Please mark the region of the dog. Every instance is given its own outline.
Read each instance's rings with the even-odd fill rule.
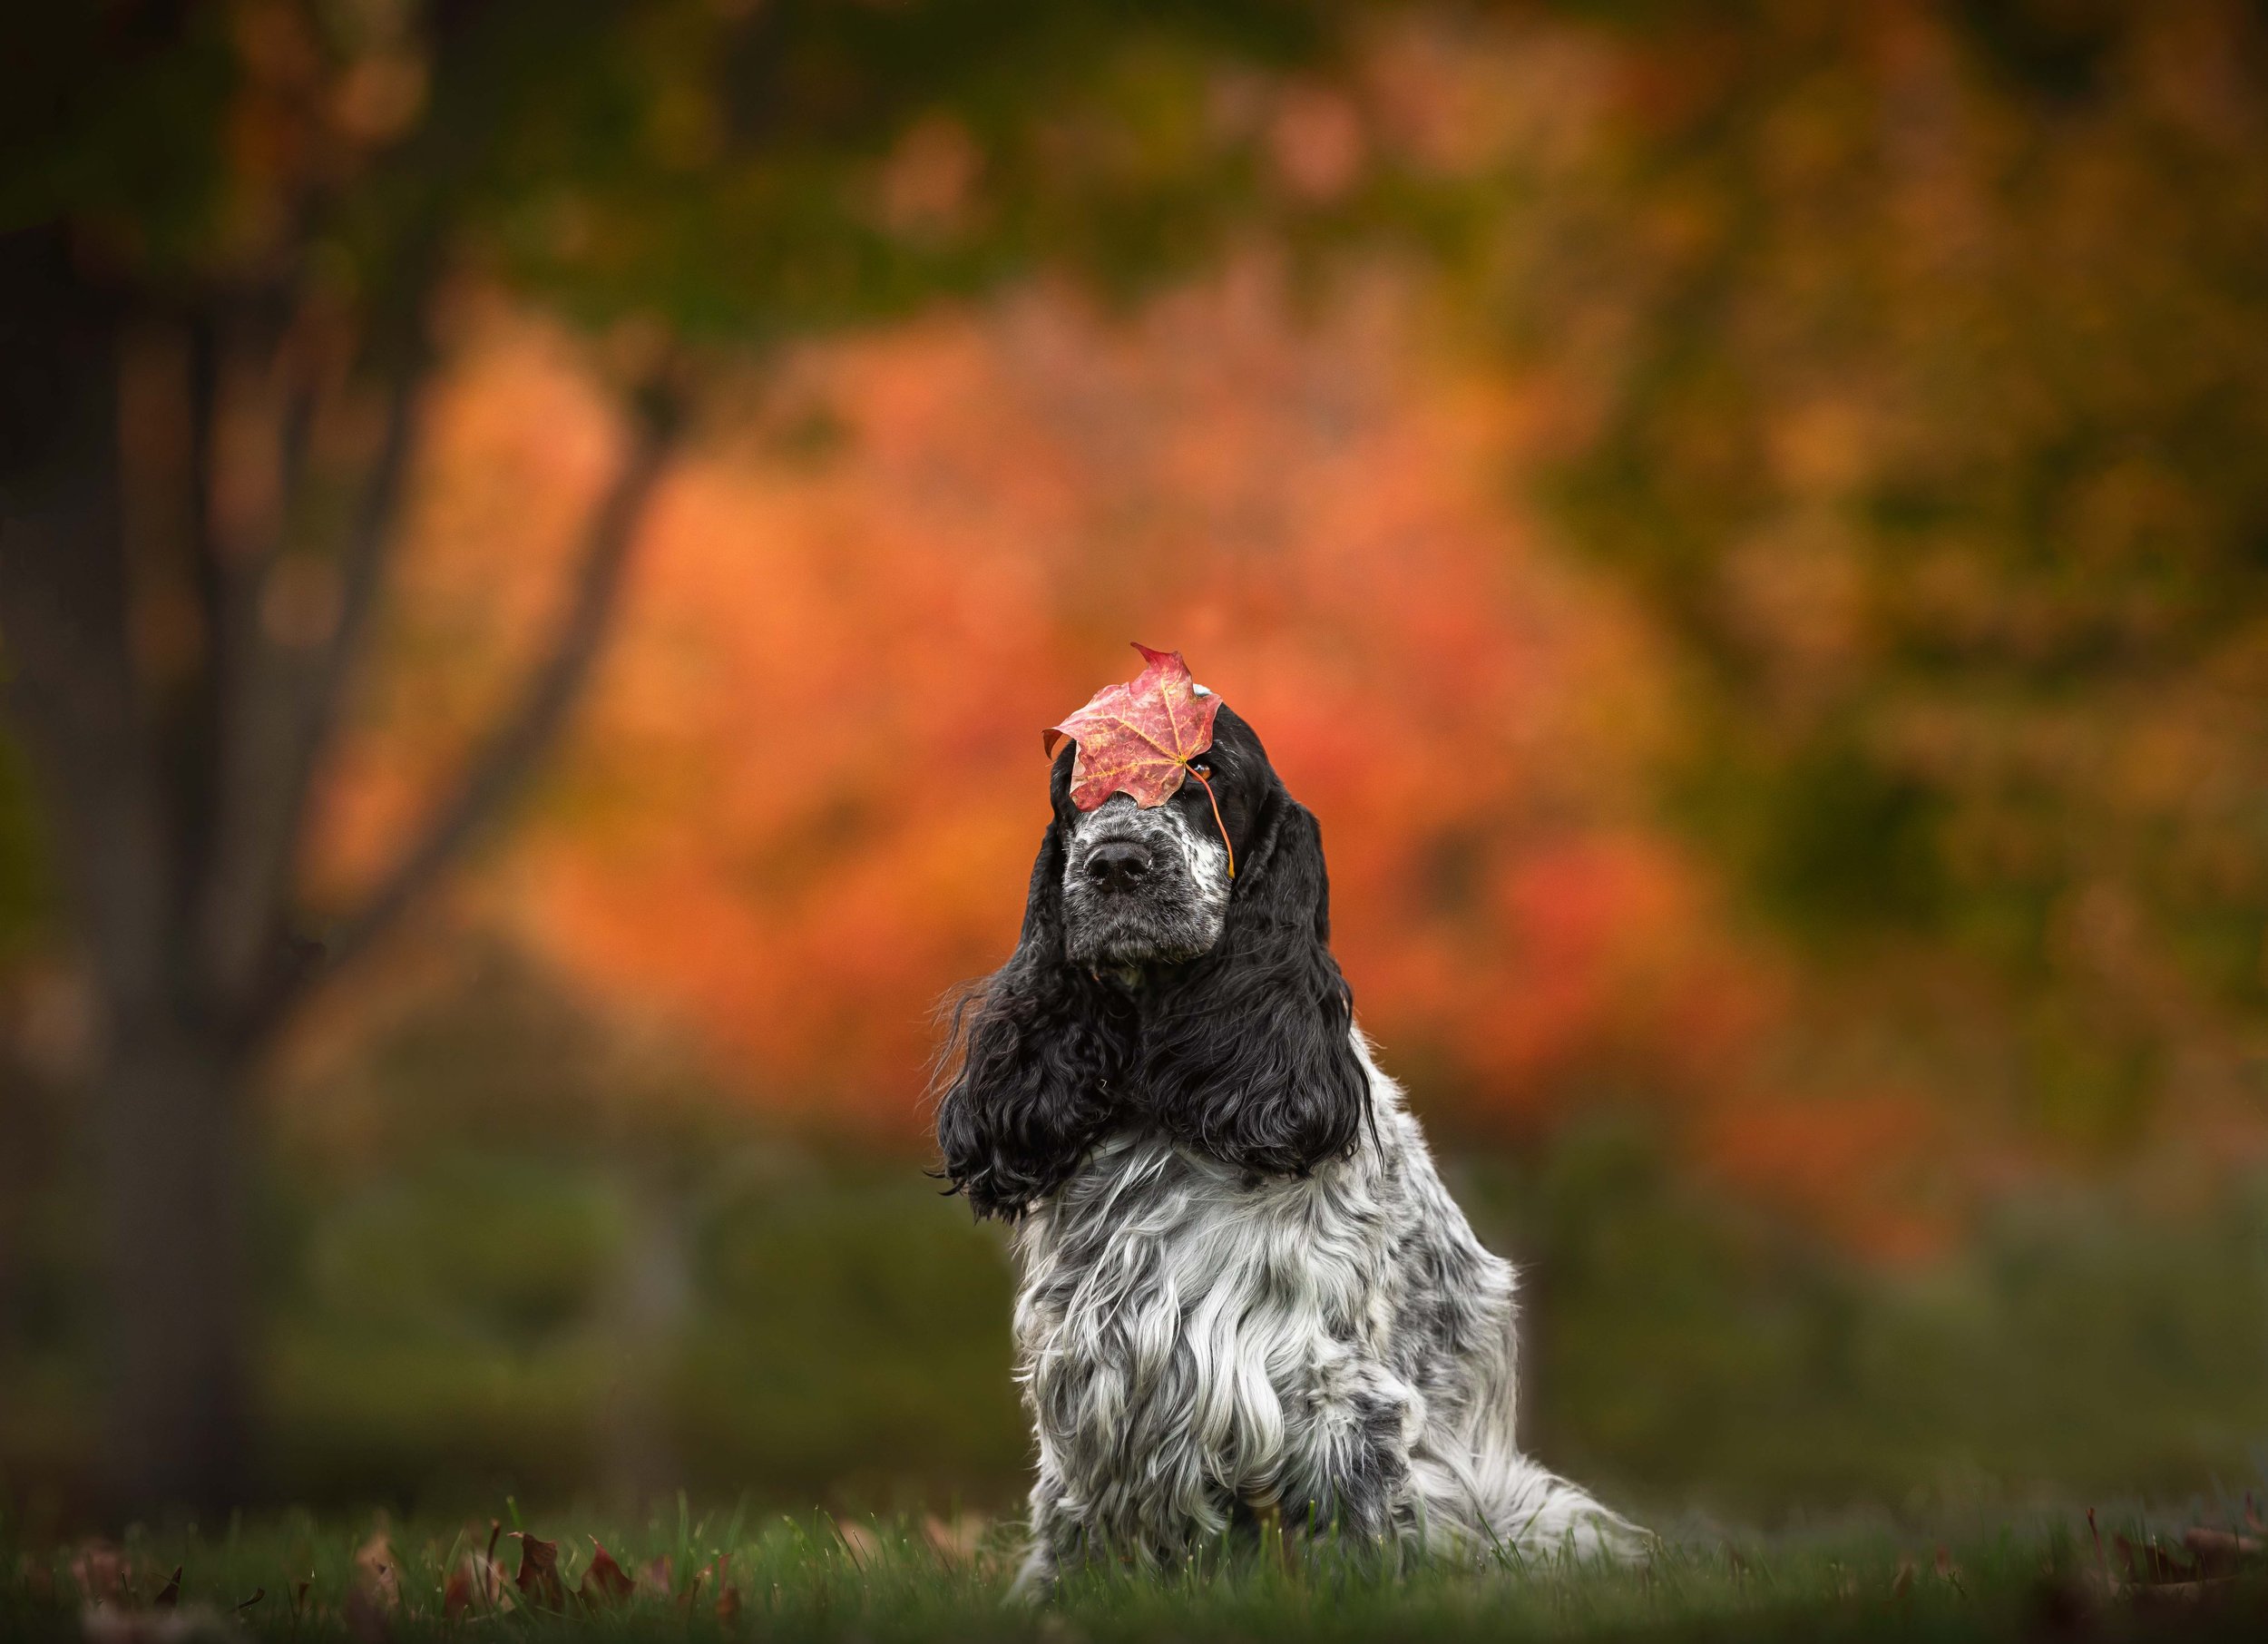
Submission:
[[[1162,1570],[1266,1524],[1381,1549],[1396,1560],[1638,1556],[1649,1539],[1631,1522],[1521,1454],[1515,1443],[1515,1273],[1479,1242],[1442,1181],[1402,1091],[1377,1066],[1329,945],[1328,883],[1318,821],[1287,792],[1252,728],[1218,699],[1211,742],[1173,796],[1148,809],[1122,791],[1087,809],[1072,802],[1074,746],[1061,747],[1051,769],[1053,817],[1041,840],[1014,954],[964,998],[949,1035],[936,1115],[942,1174],[977,1214],[1012,1223],[1019,1285],[1012,1319],[1019,1382],[1037,1434],[1038,1462],[1020,1591],[1045,1592],[1062,1571],[1092,1558]]]

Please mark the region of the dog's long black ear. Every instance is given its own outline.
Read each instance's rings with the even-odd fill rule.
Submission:
[[[1038,1198],[1067,1179],[1094,1140],[1112,1110],[1111,1077],[1124,1061],[1131,1024],[1117,1021],[1127,1010],[1065,963],[1062,895],[1065,852],[1061,824],[1051,824],[1035,861],[1019,944],[1008,963],[973,992],[955,1012],[943,1064],[949,1072],[936,1117],[943,1173],[979,1215],[1015,1219]]]
[[[1262,808],[1258,840],[1238,869],[1226,928],[1215,950],[1173,980],[1146,1026],[1138,1085],[1158,1120],[1178,1140],[1222,1160],[1274,1174],[1300,1174],[1357,1146],[1368,1111],[1368,1080],[1352,1042],[1352,995],[1329,949],[1328,887],[1319,825],[1276,782]]]

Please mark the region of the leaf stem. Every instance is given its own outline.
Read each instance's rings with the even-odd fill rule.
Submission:
[[[1199,781],[1207,792],[1227,855],[1229,877],[1233,880],[1236,876],[1236,863],[1233,846],[1221,816],[1217,798],[1207,778],[1192,766],[1184,761],[1184,768]]]

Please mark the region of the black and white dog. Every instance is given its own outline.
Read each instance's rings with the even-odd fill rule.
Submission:
[[[1013,1319],[1020,1379],[1039,1440],[1026,1590],[1089,1555],[1168,1566],[1241,1525],[1276,1520],[1295,1533],[1315,1526],[1403,1553],[1633,1556],[1645,1532],[1520,1454],[1515,1443],[1515,1282],[1512,1268],[1481,1245],[1439,1179],[1417,1123],[1353,1021],[1351,993],[1328,947],[1328,890],[1318,822],[1287,793],[1252,729],[1223,705],[1199,771],[1220,809],[1194,781],[1148,810],[1122,792],[1085,811],[1070,800],[1073,748],[1060,750],[1051,775],[1054,817],[1039,849],[1017,950],[964,1005],[936,1123],[945,1174],[978,1213],[1015,1223],[1020,1288]]]

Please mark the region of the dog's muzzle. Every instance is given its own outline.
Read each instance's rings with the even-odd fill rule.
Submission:
[[[1101,967],[1188,960],[1208,951],[1219,939],[1227,902],[1226,854],[1217,842],[1199,838],[1173,807],[1143,809],[1121,794],[1081,817],[1072,831],[1064,883],[1067,958],[1075,964]]]

